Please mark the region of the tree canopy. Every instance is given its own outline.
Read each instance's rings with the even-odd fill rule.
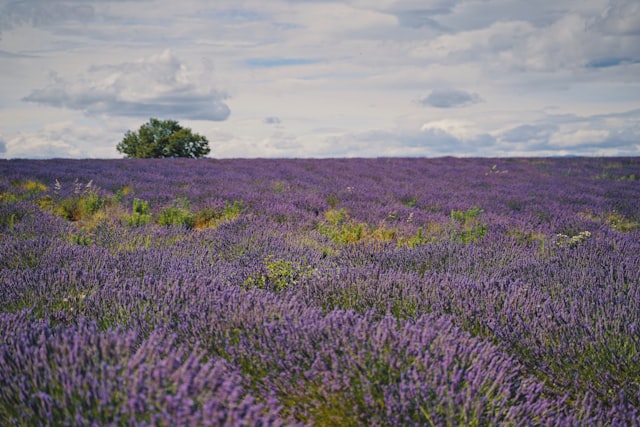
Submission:
[[[207,138],[192,132],[190,128],[183,128],[176,120],[160,120],[152,117],[148,122],[142,125],[137,132],[127,131],[124,138],[117,146],[117,150],[129,158],[159,158],[176,157],[199,158],[207,155],[210,151]]]

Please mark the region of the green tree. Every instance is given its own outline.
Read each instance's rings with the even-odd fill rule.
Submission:
[[[124,138],[117,146],[117,150],[129,158],[157,158],[178,157],[199,158],[204,156],[210,152],[208,141],[204,136],[194,133],[188,128],[183,128],[176,120],[159,120],[152,117],[147,123],[143,124],[137,132],[127,131]]]

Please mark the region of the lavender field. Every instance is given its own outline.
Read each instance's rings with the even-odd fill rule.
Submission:
[[[640,415],[640,158],[436,159],[381,159],[175,160],[0,160],[0,426],[70,425],[423,426],[637,426]]]

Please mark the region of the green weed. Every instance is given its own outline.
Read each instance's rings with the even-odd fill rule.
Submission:
[[[158,220],[159,224],[164,226],[179,225],[191,230],[195,225],[195,217],[189,210],[189,201],[185,199],[175,199],[171,206],[165,207],[162,211]]]
[[[125,220],[128,225],[136,227],[145,225],[151,222],[151,215],[149,210],[149,206],[148,202],[134,197],[133,203],[132,214],[125,216]]]
[[[302,263],[279,259],[270,256],[265,259],[265,265],[266,273],[258,274],[248,278],[244,283],[247,288],[255,287],[272,290],[276,292],[284,290],[290,287],[298,285],[300,281],[313,276],[313,269],[309,266],[302,265]]]
[[[243,201],[235,200],[232,202],[226,201],[224,209],[217,209],[209,207],[204,208],[194,214],[194,227],[198,229],[209,228],[215,228],[224,222],[231,221],[238,218],[244,209]]]
[[[70,235],[69,240],[71,243],[83,246],[90,246],[93,242],[93,233],[85,229],[80,229],[79,231]]]
[[[620,214],[614,212],[605,217],[604,222],[610,225],[613,230],[623,232],[627,232],[635,230],[640,228],[640,224],[636,221],[631,220]]]
[[[474,242],[477,242],[485,236],[488,230],[487,225],[479,221],[479,217],[484,211],[478,207],[474,207],[465,211],[459,210],[452,210],[450,214],[451,224],[451,238],[462,242],[466,244]]]

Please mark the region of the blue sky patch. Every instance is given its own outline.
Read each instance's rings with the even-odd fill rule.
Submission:
[[[606,68],[620,65],[625,64],[633,64],[640,63],[640,61],[632,58],[624,57],[626,58],[617,58],[605,58],[599,59],[589,62],[588,67],[593,68]]]

